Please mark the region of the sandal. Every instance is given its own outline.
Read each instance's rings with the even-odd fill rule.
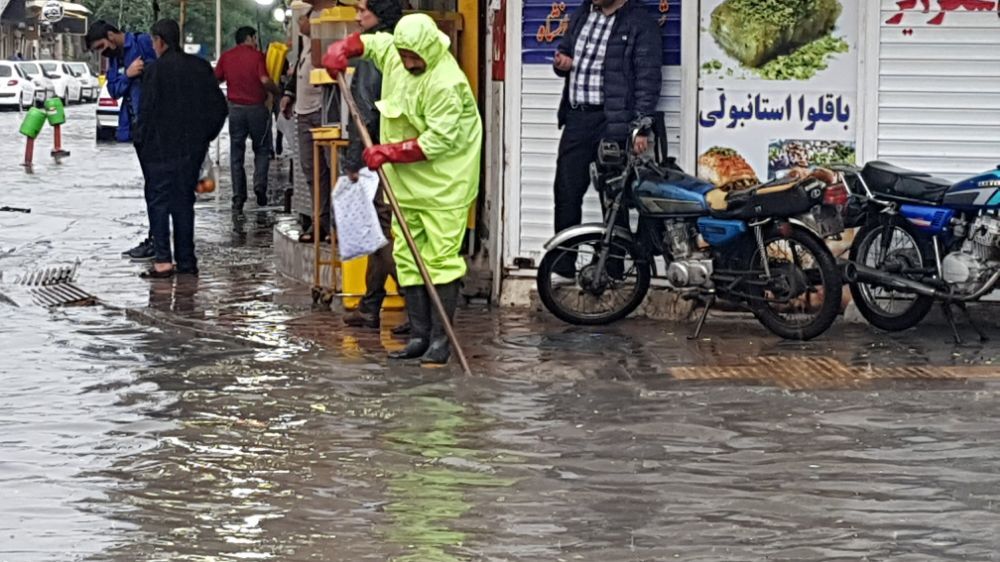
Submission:
[[[174,276],[176,272],[176,268],[172,268],[168,270],[164,271],[159,271],[154,268],[151,268],[147,270],[140,273],[139,277],[143,279],[165,279],[170,278]]]

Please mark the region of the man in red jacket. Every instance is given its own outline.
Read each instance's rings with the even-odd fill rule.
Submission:
[[[244,166],[247,137],[251,138],[254,154],[254,189],[258,206],[267,206],[267,198],[270,151],[269,143],[270,113],[265,104],[269,92],[277,98],[281,92],[268,75],[264,55],[257,47],[256,33],[252,27],[241,27],[236,34],[237,46],[223,53],[215,67],[215,75],[219,82],[226,82],[229,105],[231,175],[233,184],[233,198],[232,205],[234,212],[240,213],[247,198],[247,178]]]

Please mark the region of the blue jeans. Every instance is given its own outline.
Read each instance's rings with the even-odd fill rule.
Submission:
[[[247,198],[247,178],[245,167],[246,143],[248,136],[252,142],[254,157],[253,189],[256,194],[266,194],[268,187],[268,175],[270,160],[270,114],[263,104],[250,106],[230,103],[229,110],[230,154],[231,174],[233,189],[233,206],[242,208]]]
[[[177,268],[182,271],[197,271],[194,242],[194,205],[196,197],[195,192],[201,165],[205,156],[205,150],[199,156],[194,155],[168,160],[151,160],[144,163],[147,174],[146,191],[147,207],[152,235],[156,263],[172,263],[176,257]],[[173,227],[173,252],[171,252],[171,222]]]

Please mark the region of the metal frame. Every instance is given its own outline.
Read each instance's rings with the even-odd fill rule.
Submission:
[[[340,291],[339,273],[342,269],[342,262],[337,257],[336,247],[337,243],[335,230],[330,227],[330,240],[329,244],[330,260],[324,260],[322,256],[322,228],[320,224],[321,217],[320,190],[325,187],[321,185],[321,150],[329,150],[330,174],[330,186],[324,186],[330,190],[332,201],[332,193],[338,177],[337,171],[339,167],[339,149],[348,146],[348,141],[340,139],[334,140],[321,139],[313,140],[312,223],[314,259],[313,285],[314,297],[323,296],[323,302],[331,302],[334,295]],[[322,266],[329,266],[330,271],[329,284],[323,285]]]

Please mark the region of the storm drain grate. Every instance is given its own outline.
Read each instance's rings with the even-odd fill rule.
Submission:
[[[670,368],[669,374],[678,380],[733,380],[756,381],[773,384],[779,387],[794,390],[861,388],[876,380],[961,380],[973,378],[1000,378],[1000,366],[984,365],[956,366],[907,366],[899,367],[853,366],[829,357],[798,357],[767,356],[752,358],[740,365],[711,365]]]
[[[39,269],[16,277],[10,284],[28,297],[34,304],[46,307],[75,306],[89,306],[96,303],[96,297],[77,287],[74,283],[79,263],[71,266],[62,266]],[[7,299],[17,303],[18,299]]]

